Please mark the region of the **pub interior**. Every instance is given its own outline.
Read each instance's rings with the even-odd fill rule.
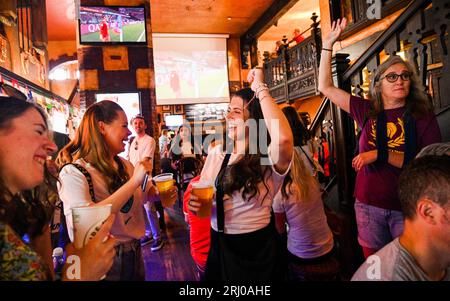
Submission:
[[[450,280],[450,124],[450,82],[449,25],[450,7],[445,0],[309,0],[187,1],[173,0],[1,0],[0,11],[0,280],[92,281],[236,281],[295,281]]]

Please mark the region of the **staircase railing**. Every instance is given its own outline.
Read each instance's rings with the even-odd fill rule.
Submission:
[[[350,81],[353,88],[352,92],[357,95],[362,95],[363,73],[364,68],[368,69],[369,74],[374,72],[380,63],[382,54],[393,55],[403,51],[405,58],[416,66],[420,78],[428,93],[433,96],[434,104],[437,111],[450,105],[450,88],[448,84],[450,80],[450,63],[448,33],[450,29],[449,15],[450,11],[448,0],[415,0],[410,3],[405,10],[392,24],[388,29],[384,31],[362,56],[355,61],[342,77],[343,82]]]
[[[270,90],[271,94],[278,103],[285,102],[290,102],[296,99],[313,96],[319,94],[317,81],[318,65],[320,58],[321,41],[319,23],[317,20],[318,17],[314,12],[311,18],[313,22],[311,26],[311,36],[307,37],[304,41],[288,49],[288,45],[283,45],[281,53],[278,57],[270,59],[268,53],[265,54],[265,61],[264,66],[265,78]]]

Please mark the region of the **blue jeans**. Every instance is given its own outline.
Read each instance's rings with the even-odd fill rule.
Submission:
[[[156,209],[153,198],[148,198],[147,202],[145,203],[144,204],[145,211],[146,231],[146,235],[150,237],[149,233],[151,232],[152,235],[155,240],[157,240],[161,239],[161,230],[159,225],[159,221]],[[150,229],[147,228],[149,227]]]
[[[361,246],[375,250],[379,250],[394,239],[402,234],[404,225],[404,217],[401,211],[384,209],[366,204],[356,200],[355,205],[355,209],[358,232],[358,241]]]

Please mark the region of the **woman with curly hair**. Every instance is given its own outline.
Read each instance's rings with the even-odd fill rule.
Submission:
[[[215,182],[217,190],[211,217],[211,246],[207,261],[205,275],[205,280],[258,281],[280,280],[280,247],[272,216],[272,200],[282,185],[289,168],[293,153],[293,138],[287,120],[270,95],[268,87],[263,82],[263,73],[261,69],[250,70],[248,78],[251,87],[239,91],[232,95],[226,119],[227,123],[227,134],[232,143],[232,147],[227,147],[223,151],[224,145],[218,144],[210,150],[203,168],[200,181]],[[192,193],[188,206],[189,210],[197,212],[203,205]],[[269,139],[263,140],[264,135]]]
[[[0,280],[53,280],[53,269],[51,261],[50,222],[53,212],[56,192],[55,179],[51,179],[45,163],[48,156],[56,151],[56,146],[50,138],[46,115],[41,108],[31,103],[12,97],[0,97],[0,252]],[[92,240],[82,250],[75,250],[71,244],[67,246],[67,255],[78,255],[82,267],[79,280],[98,280],[111,268],[115,252],[114,250],[115,238],[109,238],[109,231],[113,220],[112,216]],[[69,280],[64,272],[62,280]]]
[[[411,161],[419,150],[427,145],[441,141],[441,133],[430,102],[411,65],[398,56],[391,56],[377,68],[372,77],[370,85],[370,101],[351,95],[347,92],[334,86],[331,75],[331,57],[333,45],[345,28],[347,23],[346,18],[333,22],[330,33],[323,37],[323,44],[319,73],[319,90],[335,104],[350,115],[362,129],[359,145],[359,153],[352,161],[353,168],[357,171],[355,190],[355,207],[358,230],[358,240],[366,257],[376,252],[403,232],[403,217],[397,193],[399,175],[403,167]]]

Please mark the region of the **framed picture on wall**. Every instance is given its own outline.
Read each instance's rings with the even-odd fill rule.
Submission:
[[[175,105],[174,110],[174,114],[182,114],[184,113],[183,106],[184,105]]]
[[[166,120],[166,116],[170,116],[172,114],[169,112],[165,113],[163,113],[163,117],[164,121]]]
[[[163,111],[171,111],[171,106],[169,105],[163,105],[162,108]]]

